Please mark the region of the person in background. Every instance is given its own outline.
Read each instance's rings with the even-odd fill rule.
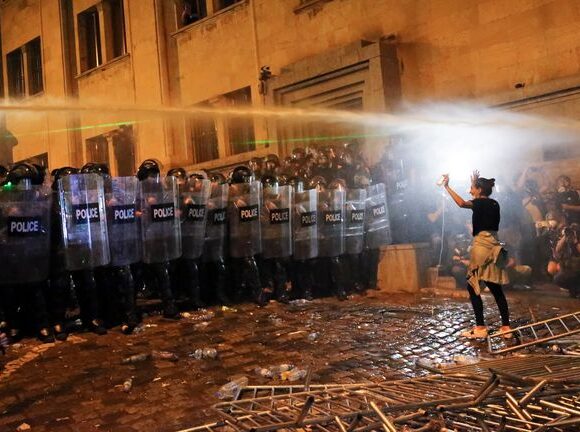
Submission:
[[[580,223],[580,195],[577,190],[573,189],[572,186],[570,177],[561,174],[556,180],[557,200],[561,207],[566,217],[568,223]]]
[[[580,297],[580,225],[576,224],[571,225],[562,229],[558,240],[554,249],[554,256],[552,261],[548,265],[548,271],[553,277],[553,282],[561,288],[569,291],[571,297]]]
[[[486,338],[488,334],[483,312],[483,304],[480,294],[485,284],[489,289],[494,297],[499,309],[502,323],[501,332],[509,331],[510,327],[509,307],[501,286],[509,282],[505,266],[507,262],[507,253],[500,243],[497,237],[500,221],[500,207],[496,200],[489,198],[495,184],[495,179],[487,179],[479,176],[479,172],[475,171],[472,177],[472,183],[470,191],[473,199],[465,202],[449,185],[449,175],[444,175],[442,184],[456,204],[461,208],[473,210],[472,221],[474,239],[471,247],[468,271],[468,282],[467,286],[476,320],[476,325],[473,329],[463,332],[462,336],[471,339]]]

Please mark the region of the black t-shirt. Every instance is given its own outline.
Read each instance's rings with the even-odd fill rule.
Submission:
[[[473,235],[475,236],[482,231],[499,231],[500,215],[500,207],[497,201],[489,198],[476,198],[471,201],[473,205],[472,226],[473,224]]]

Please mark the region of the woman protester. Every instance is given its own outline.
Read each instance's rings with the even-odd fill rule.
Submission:
[[[507,262],[507,252],[499,241],[497,236],[500,220],[500,207],[497,201],[490,198],[496,179],[487,179],[479,176],[479,171],[473,171],[470,193],[473,199],[466,201],[449,186],[449,175],[443,175],[442,184],[453,200],[460,208],[471,209],[473,213],[472,218],[473,234],[474,238],[471,247],[470,258],[467,275],[467,286],[476,319],[476,325],[473,329],[463,332],[461,336],[472,339],[486,338],[488,334],[483,312],[483,304],[480,293],[486,285],[494,297],[500,312],[502,324],[499,332],[504,332],[510,330],[509,307],[502,286],[509,282],[505,266]],[[509,332],[504,335],[509,337]]]

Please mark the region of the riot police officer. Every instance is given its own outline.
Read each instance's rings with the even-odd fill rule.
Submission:
[[[176,168],[168,171],[168,176],[174,176],[179,183],[180,216],[181,224],[182,246],[182,256],[176,262],[175,274],[182,290],[193,308],[200,308],[205,306],[201,296],[199,265],[205,239],[206,209],[210,191],[210,183],[203,174],[197,173],[189,177],[183,168]]]
[[[341,300],[346,300],[347,278],[346,267],[343,263],[341,258],[345,250],[344,216],[345,206],[345,187],[340,181],[332,181],[328,186],[323,176],[316,176],[311,181],[311,187],[318,191],[318,240],[319,256],[316,266],[316,280],[321,291],[326,292],[333,291],[337,298]]]
[[[259,267],[263,290],[267,292],[273,292],[277,300],[284,303],[288,302],[291,289],[291,282],[288,275],[290,260],[292,253],[292,214],[291,210],[292,196],[292,187],[285,185],[280,185],[277,178],[272,175],[264,175],[261,180],[263,189],[263,197],[261,209],[262,251]]]
[[[28,311],[33,319],[39,339],[43,342],[54,342],[54,336],[49,327],[49,319],[44,295],[49,273],[51,192],[49,188],[43,186],[44,174],[31,164],[19,163],[14,166],[7,175],[7,183],[0,191],[0,258],[3,268],[0,284],[6,316],[6,320],[12,342],[18,341],[22,336],[22,329],[29,321],[22,315],[22,311]]]
[[[71,273],[66,269],[65,253],[62,223],[62,217],[59,196],[58,182],[60,178],[73,174],[77,174],[79,170],[72,167],[64,167],[53,170],[51,174],[53,178],[52,187],[52,193],[53,197],[51,211],[51,242],[49,291],[46,297],[49,310],[53,324],[53,330],[57,339],[63,341],[67,339],[68,335],[65,325],[66,311],[72,292]]]
[[[111,326],[121,320],[121,331],[125,334],[130,334],[138,324],[138,317],[136,303],[135,284],[130,265],[141,261],[141,249],[140,234],[137,216],[138,190],[138,180],[134,177],[111,177],[108,166],[104,164],[90,163],[81,168],[81,172],[99,174],[103,179],[104,183],[107,220],[111,261],[108,266],[98,268],[96,272],[97,278],[100,283],[99,290],[101,294],[101,304],[107,312],[106,316]]]
[[[364,274],[367,278],[364,282],[367,289],[377,289],[378,268],[380,259],[380,251],[381,247],[392,242],[388,208],[387,203],[386,190],[384,182],[367,186],[366,210],[365,219],[365,248],[363,254],[363,262],[365,263]]]
[[[61,221],[61,231],[64,250],[64,261],[66,270],[71,273],[80,307],[81,317],[84,325],[91,331],[100,335],[107,334],[102,319],[102,297],[100,293],[95,273],[95,269],[109,264],[110,256],[105,206],[105,195],[103,178],[98,174],[91,173],[75,174],[63,171],[59,172],[58,185]]]
[[[151,279],[155,281],[160,296],[162,300],[164,317],[174,319],[180,318],[176,305],[170,277],[170,261],[177,259],[181,256],[181,232],[178,211],[178,192],[176,180],[173,176],[162,178],[160,174],[160,165],[157,161],[149,159],[143,162],[138,169],[137,176],[140,182],[140,212],[142,243],[142,249],[144,267]]]
[[[258,305],[264,306],[267,302],[268,293],[262,290],[259,272],[255,257],[261,253],[261,229],[259,215],[260,211],[261,183],[255,180],[252,172],[247,166],[237,166],[232,173],[229,194],[229,204],[228,208],[230,235],[230,254],[233,271],[233,282],[239,297],[250,295]]]
[[[223,304],[229,304],[230,301],[227,290],[228,286],[229,262],[227,261],[228,241],[228,199],[229,187],[225,178],[221,173],[212,173],[209,175],[210,185],[210,195],[207,201],[205,239],[203,245],[202,260],[203,264],[202,279],[202,285],[208,294],[212,293],[216,297],[217,301]]]
[[[308,300],[312,300],[313,296],[314,279],[314,268],[318,252],[317,202],[318,198],[316,189],[305,189],[305,184],[304,179],[297,177],[291,177],[288,182],[293,189],[292,220],[293,253],[292,260],[292,283],[293,293],[295,297]]]
[[[364,230],[366,199],[366,188],[369,183],[368,176],[364,176],[364,171],[347,178],[348,186],[346,193],[345,214],[345,250],[344,263],[348,266],[349,286],[356,291],[360,292],[364,292],[364,285],[363,278],[365,277],[362,271],[364,264],[362,259],[362,255],[364,248]]]

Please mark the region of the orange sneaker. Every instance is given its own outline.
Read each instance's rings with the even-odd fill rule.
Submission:
[[[461,337],[463,337],[469,339],[483,339],[487,338],[488,334],[487,328],[484,326],[476,326],[469,330],[465,331],[461,333]]]
[[[499,333],[502,333],[501,337],[505,339],[510,339],[514,337],[513,333],[511,332],[511,328],[508,324],[508,326],[501,326],[499,330]]]

